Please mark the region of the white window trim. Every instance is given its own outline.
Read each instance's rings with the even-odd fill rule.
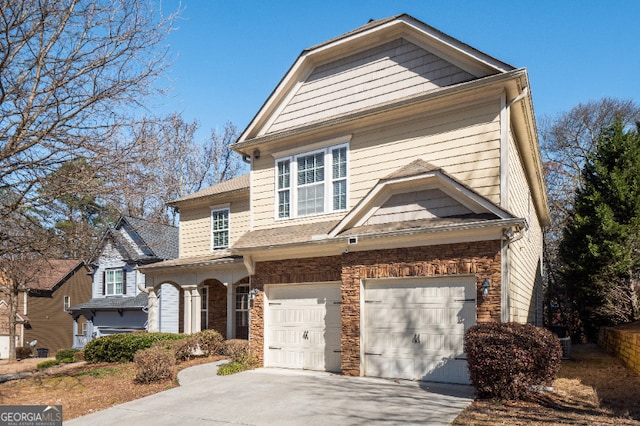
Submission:
[[[350,141],[335,145],[313,144],[320,146],[316,149],[301,151],[281,151],[291,155],[275,157],[274,177],[275,181],[273,198],[274,200],[274,221],[284,221],[297,218],[310,217],[348,211],[349,199],[350,175],[349,171],[350,155]],[[302,215],[298,214],[298,189],[297,174],[298,170],[297,163],[297,158],[311,155],[323,152],[325,158],[324,165],[325,169],[324,186],[324,211],[320,213],[315,213]],[[347,165],[346,170],[346,176],[337,180],[346,180],[346,198],[345,209],[333,210],[333,184],[336,179],[333,178],[333,165],[332,152],[337,149],[346,148]],[[279,217],[279,194],[282,190],[278,188],[278,181],[279,163],[288,160],[290,165],[289,170],[290,177],[289,188],[289,217]]]
[[[210,250],[215,251],[228,249],[230,245],[231,231],[231,214],[229,205],[225,205],[223,206],[215,206],[211,207],[210,216]],[[213,213],[222,211],[227,211],[228,222],[227,227],[227,246],[223,247],[218,247],[214,246],[214,240],[213,217]]]
[[[105,269],[105,273],[104,277],[105,281],[104,285],[105,289],[105,296],[115,296],[124,295],[124,291],[125,279],[124,274],[125,276],[126,272],[123,268],[109,268]],[[121,282],[120,280],[121,285],[121,289],[120,293],[116,292],[116,282],[113,283],[113,292],[109,294],[108,276],[110,272],[115,272],[117,271],[121,271],[122,277]]]

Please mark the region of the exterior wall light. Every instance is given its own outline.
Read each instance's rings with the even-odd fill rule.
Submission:
[[[259,294],[259,290],[256,288],[255,288],[250,291],[250,296],[251,300],[254,300],[257,296]]]
[[[482,284],[482,294],[483,296],[487,296],[489,294],[490,284],[490,280],[487,278],[485,278]]]

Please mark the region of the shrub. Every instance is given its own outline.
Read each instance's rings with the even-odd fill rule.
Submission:
[[[134,359],[136,366],[136,373],[134,378],[134,382],[142,384],[147,384],[176,379],[175,355],[171,351],[159,346],[154,346],[147,349],[142,350],[135,354]]]
[[[76,362],[83,361],[85,360],[84,355],[84,350],[78,350],[78,351],[74,353],[74,361]]]
[[[231,361],[231,362],[224,364],[219,367],[217,371],[217,375],[221,375],[222,376],[226,375],[235,374],[246,370],[249,368],[245,368],[245,365],[241,363],[235,361]]]
[[[203,351],[205,355],[210,356],[215,355],[219,355],[223,353],[225,347],[225,343],[224,339],[220,333],[215,330],[207,329],[194,334],[194,336],[198,341],[199,348]]]
[[[69,348],[71,349],[66,349],[60,350],[56,353],[55,358],[57,360],[63,363],[70,363],[75,362],[75,354],[80,351],[79,350],[74,348]]]
[[[241,363],[250,358],[251,358],[250,350],[248,341],[243,339],[233,339],[225,341],[224,354],[232,360]]]
[[[155,342],[153,346],[161,347],[171,352],[174,356],[175,361],[178,362],[186,361],[196,356],[198,349],[198,340],[192,336],[188,336],[179,340]]]
[[[465,347],[471,381],[481,398],[517,399],[527,398],[536,386],[550,385],[558,371],[562,354],[562,350],[558,340],[550,331],[529,324],[509,323],[487,323],[471,327],[465,334]]]
[[[224,354],[229,357],[231,361],[219,367],[217,374],[220,375],[228,375],[255,368],[259,365],[258,360],[250,352],[249,342],[247,340],[239,339],[233,339],[225,342]]]
[[[60,361],[56,359],[51,359],[53,360],[47,360],[37,364],[37,369],[44,369],[52,367],[60,364]]]
[[[86,345],[84,351],[84,357],[87,362],[128,362],[133,361],[135,353],[140,350],[150,348],[155,342],[184,339],[185,335],[169,333],[131,333],[129,334],[116,334],[104,336],[93,340]]]
[[[21,347],[16,347],[16,359],[20,360],[23,359],[31,357],[33,353],[32,348],[29,346],[19,346]]]

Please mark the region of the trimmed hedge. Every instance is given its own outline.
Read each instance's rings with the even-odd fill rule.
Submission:
[[[33,354],[33,349],[29,346],[19,346],[15,348],[16,352],[16,359],[21,360],[21,359],[25,359],[31,357]]]
[[[233,339],[225,342],[224,354],[230,358],[230,362],[220,366],[217,371],[217,375],[225,375],[234,374],[243,371],[253,369],[259,366],[259,363],[256,357],[251,354],[248,340],[238,339]]]
[[[71,349],[63,349],[58,351],[55,356],[55,359],[63,363],[70,363],[75,362],[75,354],[80,351],[79,350],[74,348],[69,348]]]
[[[129,362],[133,361],[135,353],[140,350],[149,348],[156,342],[163,341],[178,340],[186,338],[188,336],[171,333],[153,333],[139,332],[141,333],[117,334],[104,336],[91,341],[84,347],[84,357],[87,362]]]
[[[556,376],[561,362],[562,352],[559,340],[548,330],[528,324],[510,323],[484,323],[472,327],[465,333],[465,344],[470,378],[480,398],[494,398],[510,400],[527,398],[539,386],[550,385]]]

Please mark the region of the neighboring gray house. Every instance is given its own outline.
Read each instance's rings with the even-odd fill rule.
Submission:
[[[115,225],[107,230],[103,236],[98,249],[89,263],[92,268],[92,299],[85,303],[73,306],[69,310],[74,318],[74,347],[81,348],[94,338],[111,334],[129,332],[148,329],[148,309],[150,303],[157,303],[158,311],[158,330],[168,332],[179,332],[179,290],[171,285],[163,286],[156,299],[151,301],[145,289],[145,275],[137,270],[137,267],[178,257],[178,227],[155,223],[142,219],[122,216]],[[79,330],[78,319],[81,315],[86,318],[85,325]]]

